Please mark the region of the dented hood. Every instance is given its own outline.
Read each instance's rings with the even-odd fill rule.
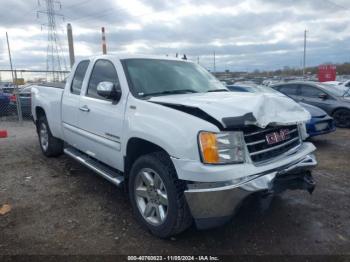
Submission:
[[[283,95],[272,93],[249,93],[227,92],[210,92],[208,93],[200,93],[162,96],[150,98],[148,101],[169,106],[177,106],[177,109],[187,107],[201,110],[222,124],[226,128],[245,125],[255,125],[263,128],[270,124],[279,124],[283,125],[294,124],[308,121],[310,118],[310,114],[293,100]],[[187,114],[190,111],[186,110]]]

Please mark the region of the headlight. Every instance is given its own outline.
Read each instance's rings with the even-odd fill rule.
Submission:
[[[218,133],[206,132],[199,132],[199,144],[201,156],[203,163],[210,164],[220,164],[237,163],[241,163],[245,161],[244,141],[242,132],[222,132]]]

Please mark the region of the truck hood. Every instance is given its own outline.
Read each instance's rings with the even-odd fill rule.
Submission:
[[[162,96],[154,97],[150,98],[149,101],[171,107],[190,114],[192,108],[197,116],[199,112],[204,113],[219,122],[225,128],[237,127],[247,125],[255,125],[264,129],[268,124],[284,125],[295,124],[308,121],[311,117],[309,113],[294,101],[286,96],[270,93],[245,93],[223,92],[210,92],[206,93],[200,93]]]

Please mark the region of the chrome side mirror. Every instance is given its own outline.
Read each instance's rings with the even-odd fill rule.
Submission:
[[[108,81],[102,81],[104,82],[100,82],[97,86],[97,94],[107,99],[111,99],[114,101],[118,101],[121,97],[121,91],[118,85],[117,86],[113,83]]]

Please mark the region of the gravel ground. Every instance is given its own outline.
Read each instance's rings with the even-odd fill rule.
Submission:
[[[10,137],[0,140],[0,206],[7,203],[13,208],[6,215],[0,215],[0,254],[140,254],[301,254],[350,254],[350,129],[340,129],[335,133],[312,140],[318,149],[317,154],[319,164],[313,175],[317,184],[315,192],[311,195],[304,191],[289,191],[279,197],[273,199],[269,208],[256,199],[252,199],[245,204],[231,222],[222,227],[205,231],[198,231],[193,227],[182,234],[168,240],[157,239],[141,228],[134,218],[127,197],[124,192],[67,157],[45,158],[40,150],[33,124],[26,121],[22,126],[12,122],[0,122],[0,129],[7,129]]]

